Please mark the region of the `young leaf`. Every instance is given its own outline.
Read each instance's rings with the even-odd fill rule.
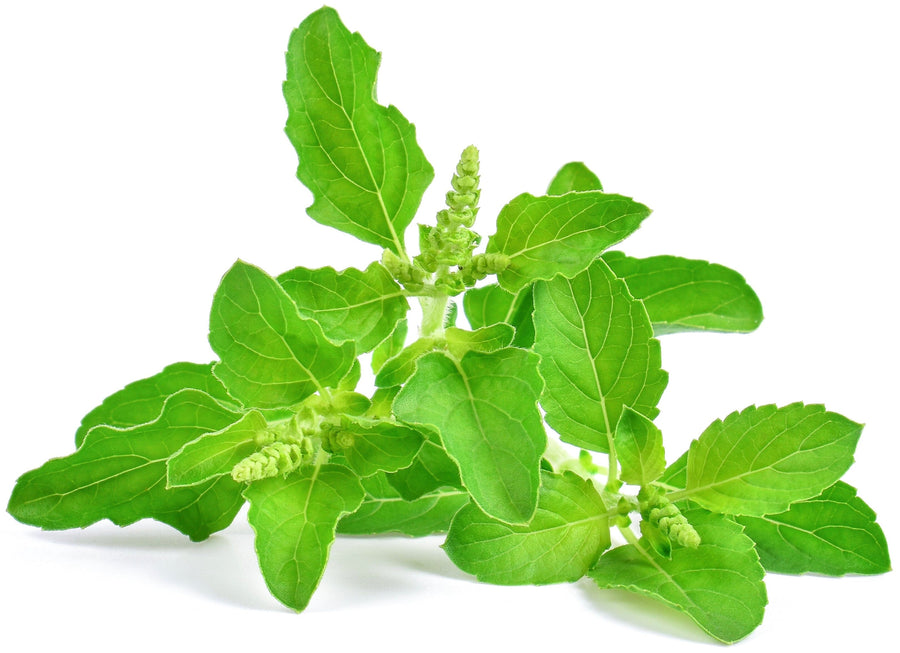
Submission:
[[[212,373],[212,364],[200,364],[181,362],[167,366],[159,374],[133,382],[106,398],[102,403],[87,414],[76,432],[76,447],[79,447],[90,429],[100,424],[120,428],[125,428],[152,421],[158,417],[167,398],[180,390],[189,388],[203,391],[227,406],[234,405],[234,400],[227,393],[223,385]]]
[[[467,289],[463,297],[463,308],[470,326],[475,329],[500,323],[511,323],[512,309],[517,296],[495,284],[490,284],[481,287]]]
[[[650,484],[662,475],[666,467],[662,436],[661,432],[650,419],[626,406],[622,412],[616,428],[614,440],[621,469],[620,479],[626,483],[643,486]]]
[[[839,481],[814,498],[792,504],[786,512],[762,517],[738,517],[737,521],[743,525],[748,536],[754,541],[762,563],[767,570],[779,573],[800,574],[809,572],[836,576],[850,573],[861,574],[879,574],[890,570],[890,559],[884,533],[875,521],[876,514],[856,493],[856,488]]]
[[[341,425],[341,433],[352,438],[353,443],[340,452],[346,459],[351,468],[363,477],[373,475],[380,471],[393,472],[410,465],[422,446],[424,438],[420,432],[410,427],[392,421],[367,419],[363,417],[344,416]]]
[[[340,391],[331,393],[330,404],[330,410],[337,414],[341,413],[345,413],[349,416],[361,416],[368,412],[371,408],[371,400],[366,396],[356,392],[350,391]]]
[[[357,510],[363,501],[365,493],[356,475],[346,467],[326,463],[320,467],[308,466],[287,477],[275,477],[251,483],[243,492],[250,504],[248,519],[256,535],[255,546],[261,570],[269,590],[283,604],[299,612],[306,607],[322,576],[335,535],[335,529],[340,518]]]
[[[315,200],[307,212],[315,220],[402,255],[404,251],[403,233],[415,214],[425,190],[433,178],[433,170],[416,142],[415,129],[394,106],[384,107],[376,102],[375,84],[381,54],[368,46],[359,34],[349,32],[333,9],[324,7],[306,18],[291,36],[287,54],[287,78],[283,89],[288,108],[286,131],[299,156],[297,176],[312,192]]]
[[[261,446],[268,443],[265,439],[267,423],[262,414],[257,411],[249,411],[237,421],[220,430],[204,434],[181,447],[167,462],[167,485],[171,487],[196,485],[216,476],[230,474],[235,465],[254,452]]]
[[[330,267],[315,269],[298,267],[282,274],[277,279],[297,305],[300,315],[317,321],[328,338],[336,342],[353,341],[359,354],[373,349],[393,332],[399,320],[405,317],[410,307],[401,289],[382,265],[376,262],[363,271],[352,268],[339,272]]]
[[[378,373],[381,369],[387,360],[397,355],[403,349],[408,331],[408,324],[405,318],[398,322],[393,332],[386,338],[373,350],[371,362],[371,367],[374,373]]]
[[[427,337],[418,339],[403,349],[395,356],[387,360],[376,374],[375,383],[378,388],[386,388],[400,385],[406,382],[414,373],[417,361],[426,354],[436,349],[440,343],[434,338]]]
[[[444,335],[447,343],[447,349],[453,356],[460,359],[469,351],[490,352],[510,346],[514,337],[514,328],[507,324],[498,324],[470,331],[453,327],[447,328]]]
[[[497,233],[490,238],[486,249],[487,253],[502,253],[510,258],[509,266],[497,276],[500,286],[511,292],[517,292],[536,279],[549,280],[559,273],[570,278],[588,267],[604,250],[632,233],[651,212],[647,207],[623,196],[593,191],[559,196],[535,196],[523,194],[515,198],[501,210],[497,220]]]
[[[446,328],[455,327],[457,320],[459,311],[457,303],[453,300],[449,300],[443,322],[443,326]]]
[[[685,451],[676,461],[670,464],[660,478],[658,479],[660,483],[675,488],[684,488],[687,483],[687,469],[688,451]]]
[[[529,286],[514,294],[505,290],[495,283],[476,288],[471,288],[465,292],[463,299],[463,307],[470,326],[475,329],[502,323],[510,324],[515,328],[515,334],[512,345],[523,348],[530,348],[534,341],[534,328],[532,316],[534,308],[532,287]]]
[[[393,400],[400,389],[399,385],[385,388],[377,388],[371,398],[369,408],[364,415],[371,418],[378,418],[385,419],[391,417]]]
[[[814,497],[838,480],[850,466],[862,426],[836,413],[826,412],[824,406],[795,403],[779,408],[774,405],[752,406],[712,423],[688,450],[686,490],[672,496],[672,500],[689,498],[709,510],[736,515],[759,516],[786,511],[791,503]]]
[[[756,294],[739,273],[726,267],[700,260],[693,260],[672,256],[657,256],[641,259],[629,257],[620,252],[607,252],[602,256],[617,276],[625,280],[631,293],[644,302],[656,335],[699,330],[730,332],[751,332],[759,326],[763,318],[762,307]]]
[[[458,362],[441,353],[430,353],[419,360],[416,371],[394,400],[394,411],[399,419],[408,423],[430,425],[437,429],[447,452],[459,465],[462,481],[480,508],[495,518],[512,523],[527,523],[534,513],[537,503],[540,460],[547,441],[536,404],[543,385],[537,369],[538,356],[522,349],[508,348],[489,353],[469,352]]]
[[[562,474],[543,472],[537,511],[527,525],[511,525],[492,518],[472,504],[462,508],[453,520],[444,548],[451,560],[462,570],[475,575],[483,582],[506,585],[573,582],[581,578],[610,544],[607,509],[592,482],[569,471]]]
[[[222,359],[214,368],[215,375],[223,381],[230,394],[248,407],[273,408],[293,405],[324,387],[335,387],[353,366],[355,358],[354,344],[336,345],[327,339],[315,321],[301,317],[294,303],[277,281],[258,268],[238,260],[224,276],[214,298],[211,312],[209,341],[213,349]]]
[[[367,493],[365,499],[357,511],[342,518],[338,525],[338,533],[352,535],[369,535],[391,533],[398,533],[412,537],[418,537],[445,532],[449,529],[452,518],[469,500],[467,491],[447,488],[436,490],[411,501],[405,501],[381,473],[361,480]]]
[[[598,177],[581,162],[570,162],[562,167],[556,174],[548,188],[547,195],[561,195],[575,191],[602,191],[603,187]]]
[[[387,475],[387,480],[404,500],[413,501],[426,494],[431,493],[441,488],[462,488],[462,484],[457,463],[449,457],[436,434],[429,433],[420,450],[409,466]]]
[[[602,588],[621,588],[657,599],[685,613],[711,636],[725,643],[733,643],[745,637],[761,623],[767,599],[763,577],[765,572],[754,549],[752,540],[743,533],[742,528],[727,516],[696,510],[685,514],[702,538],[698,548],[674,548],[669,559],[654,552],[644,539],[635,544],[614,548],[603,555],[588,575]]]
[[[227,476],[187,488],[166,489],[166,460],[185,444],[210,431],[217,431],[237,421],[241,415],[227,409],[210,396],[199,390],[187,389],[178,392],[167,399],[160,414],[154,421],[124,429],[100,425],[93,428],[77,451],[66,457],[53,459],[20,477],[9,501],[8,511],[21,522],[50,530],[85,527],[104,518],[123,527],[146,517],[168,524],[198,542],[229,525],[243,503],[240,486]]]
[[[547,384],[541,401],[549,425],[567,442],[594,451],[608,452],[615,427],[626,405],[652,419],[658,412],[656,405],[667,383],[667,373],[661,369],[659,342],[654,339],[649,320],[641,303],[633,299],[624,283],[599,258],[588,269],[571,279],[559,276],[550,281],[535,283],[535,351],[541,355],[540,371]]]
[[[355,390],[361,378],[361,365],[358,358],[353,361],[353,362],[350,368],[340,380],[337,384],[336,388],[341,391],[347,391],[347,392]]]

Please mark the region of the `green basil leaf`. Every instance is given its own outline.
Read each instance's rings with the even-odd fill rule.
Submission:
[[[667,383],[667,373],[661,369],[659,342],[653,338],[652,328],[643,306],[631,296],[624,282],[618,279],[600,258],[587,269],[570,280],[560,275],[551,281],[535,283],[535,351],[541,355],[540,371],[547,384],[541,400],[548,424],[567,442],[594,451],[608,452],[616,425],[626,405],[651,419],[659,412],[656,406]]]
[[[665,485],[675,488],[684,488],[687,483],[687,469],[688,451],[685,451],[677,460],[668,466],[663,474],[658,480]]]
[[[575,191],[602,191],[603,187],[597,175],[580,162],[569,162],[558,171],[548,187],[547,195],[561,195]]]
[[[502,323],[510,324],[515,328],[515,335],[511,345],[529,349],[534,343],[534,326],[532,316],[534,308],[532,287],[529,286],[514,294],[505,290],[495,283],[467,290],[463,297],[463,308],[470,326],[475,329]]]
[[[371,403],[369,408],[364,415],[368,417],[385,419],[391,417],[393,400],[400,389],[399,385],[385,388],[377,388],[370,399]]]
[[[540,461],[547,443],[537,404],[543,384],[537,369],[538,356],[522,349],[508,348],[489,353],[469,352],[459,362],[441,353],[431,353],[419,359],[416,371],[393,401],[394,412],[401,421],[431,426],[437,429],[447,452],[459,465],[462,482],[480,508],[495,518],[512,523],[527,523],[534,513],[537,503]]]
[[[243,492],[250,504],[248,519],[255,533],[255,547],[261,570],[270,592],[286,606],[301,611],[307,606],[324,572],[331,546],[335,538],[335,529],[340,518],[357,510],[363,501],[365,493],[357,477],[351,470],[339,465],[327,464],[318,467],[305,467],[286,477],[275,477],[251,483]]]
[[[260,438],[265,436],[268,424],[263,415],[257,411],[249,411],[237,421],[220,430],[204,434],[182,446],[167,462],[167,485],[171,487],[196,485],[214,477],[230,474],[235,465],[265,444]]]
[[[340,380],[336,386],[338,390],[346,392],[352,392],[358,385],[362,375],[361,365],[358,358],[353,361],[353,362],[350,368]]]
[[[656,335],[692,331],[751,332],[759,326],[763,318],[762,307],[757,295],[740,274],[730,268],[700,260],[694,260],[671,256],[656,256],[642,259],[629,257],[620,252],[607,252],[602,256],[616,275],[625,280],[632,295],[644,302]]]
[[[404,318],[398,322],[393,332],[378,345],[373,351],[371,362],[371,367],[374,373],[378,373],[384,365],[386,361],[400,353],[404,347],[408,331],[408,321]]]
[[[412,537],[418,537],[447,532],[454,515],[470,500],[465,490],[447,488],[434,491],[411,501],[404,500],[381,473],[361,480],[367,495],[357,511],[342,518],[338,525],[338,533],[352,535],[370,535],[390,533],[398,533]]]
[[[490,238],[486,249],[487,253],[502,253],[510,258],[509,266],[497,276],[500,286],[511,292],[517,292],[533,281],[551,279],[557,274],[572,277],[588,267],[604,250],[631,234],[650,213],[650,209],[626,197],[594,191],[557,196],[535,196],[523,194],[515,198],[501,210],[497,220],[497,233]]]
[[[341,422],[341,431],[353,437],[353,444],[340,451],[351,468],[363,477],[374,475],[380,471],[392,472],[410,465],[422,446],[424,437],[420,432],[408,426],[391,421],[370,419],[359,417],[344,416]]]
[[[404,318],[410,307],[401,288],[381,264],[373,262],[364,272],[353,268],[338,272],[330,267],[315,269],[298,267],[282,274],[277,279],[297,305],[300,315],[317,321],[328,338],[335,342],[354,341],[358,353],[368,352],[392,334],[399,321]]]
[[[196,541],[206,539],[210,534],[228,526],[242,505],[241,487],[229,477],[221,477],[193,487],[167,489],[166,484],[166,460],[185,444],[210,431],[218,431],[237,421],[241,415],[224,407],[212,397],[200,390],[184,389],[167,398],[158,417],[153,421],[124,429],[100,425],[91,429],[80,448],[69,456],[54,459],[18,478],[7,509],[19,521],[48,530],[82,528],[106,518],[122,527],[147,517],[168,524]]]
[[[883,531],[876,522],[876,514],[856,493],[856,488],[839,481],[814,498],[793,503],[787,511],[762,517],[737,517],[737,521],[745,527],[746,534],[755,542],[762,564],[768,571],[793,574],[816,573],[836,576],[850,573],[859,574],[880,574],[890,570],[890,557]]]
[[[507,324],[496,324],[471,331],[452,327],[447,328],[444,335],[448,351],[455,357],[460,359],[469,351],[490,352],[510,346],[514,337],[514,328]]]
[[[795,403],[780,408],[774,405],[752,406],[714,422],[691,444],[688,455],[686,488],[677,498],[689,498],[709,510],[736,515],[759,516],[785,511],[793,502],[812,498],[837,481],[850,466],[863,426],[835,413],[827,412],[823,406]]]
[[[614,438],[618,459],[621,466],[620,480],[630,484],[644,486],[659,478],[665,472],[666,466],[662,434],[652,421],[643,415],[626,406],[622,412],[616,428]]]
[[[745,637],[761,623],[767,598],[763,577],[765,573],[751,539],[742,532],[742,527],[724,515],[695,510],[685,514],[702,539],[698,548],[676,547],[671,552],[671,559],[655,553],[644,538],[636,545],[617,547],[605,553],[588,575],[602,588],[619,588],[654,598],[683,612],[712,637],[726,643],[733,643]]]
[[[221,382],[212,373],[212,364],[200,364],[181,362],[167,366],[159,374],[133,382],[108,397],[84,417],[75,437],[76,447],[79,447],[90,429],[101,424],[118,428],[125,428],[152,421],[158,417],[167,398],[182,389],[195,389],[203,391],[227,406],[236,404],[234,400],[229,396]]]
[[[404,500],[413,501],[425,495],[446,487],[458,489],[463,487],[457,463],[449,457],[436,434],[430,431],[420,450],[410,465],[395,472],[387,475],[387,480]]]
[[[324,7],[306,18],[291,36],[287,54],[287,78],[283,89],[288,108],[286,131],[299,156],[297,176],[313,192],[314,202],[307,210],[313,219],[383,248],[389,248],[400,254],[404,251],[403,234],[416,212],[424,192],[434,177],[433,169],[416,142],[415,129],[395,107],[377,104],[375,89],[380,54],[366,44],[358,33],[350,33],[333,9]]]
[[[470,326],[475,329],[500,323],[511,323],[512,314],[511,310],[517,296],[495,284],[490,284],[481,287],[467,289],[463,297],[463,308]]]
[[[406,382],[413,374],[416,368],[417,361],[426,354],[435,350],[440,344],[435,338],[420,338],[401,350],[397,355],[387,360],[376,374],[375,383],[378,388],[386,388],[400,385]]]
[[[513,525],[491,518],[472,503],[461,509],[453,521],[444,548],[451,560],[462,570],[477,576],[480,581],[505,585],[573,582],[583,577],[610,544],[609,521],[605,506],[593,483],[571,472],[560,474],[543,472],[537,511],[527,525]]]
[[[275,408],[293,405],[324,387],[336,387],[354,365],[355,353],[353,343],[337,345],[328,340],[315,321],[301,317],[294,303],[278,282],[256,267],[238,260],[224,276],[214,298],[210,320],[209,343],[222,360],[213,369],[232,395],[246,406],[256,408]]]

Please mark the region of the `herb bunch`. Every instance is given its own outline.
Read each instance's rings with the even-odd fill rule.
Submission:
[[[292,609],[303,610],[315,592],[336,534],[400,533],[415,536],[447,532],[444,548],[453,563],[482,581],[503,584],[545,584],[591,578],[600,586],[645,593],[684,612],[709,634],[725,643],[740,640],[761,622],[766,599],[764,572],[881,573],[890,568],[887,546],[873,512],[840,477],[849,467],[862,426],[819,405],[751,406],[712,423],[679,458],[667,457],[654,417],[668,378],[661,366],[659,335],[692,330],[751,332],[763,319],[758,297],[738,273],[719,265],[667,255],[640,259],[607,250],[637,229],[651,210],[630,198],[605,192],[597,176],[581,163],[563,165],[543,196],[519,195],[501,210],[483,251],[476,223],[481,183],[477,148],[465,147],[434,225],[419,225],[419,255],[410,256],[404,236],[434,175],[404,115],[374,99],[379,54],[345,28],[334,11],[324,8],[309,16],[292,35],[287,55],[288,136],[299,154],[298,177],[314,194],[310,217],[383,249],[382,257],[364,269],[295,268],[276,277],[240,260],[225,274],[212,302],[209,341],[218,359],[212,364],[176,363],[115,393],[86,415],[76,433],[76,451],[21,476],[7,508],[17,520],[47,529],[81,528],[106,518],[123,526],[148,517],[167,523],[197,541],[227,527],[247,500],[260,567],[273,596]],[[375,392],[358,392],[363,357],[375,374]],[[413,339],[406,322],[411,300],[420,302],[423,318]],[[616,529],[627,544],[611,548],[610,529]],[[573,457],[544,426],[581,452]],[[456,327],[460,303],[470,328]]]

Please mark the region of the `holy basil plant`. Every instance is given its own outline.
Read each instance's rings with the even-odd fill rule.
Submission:
[[[228,526],[246,500],[262,575],[275,598],[296,611],[305,609],[319,582],[336,534],[447,534],[443,549],[459,568],[490,584],[547,584],[591,578],[599,588],[620,588],[652,597],[685,613],[716,640],[735,643],[760,624],[767,603],[764,573],[879,574],[890,568],[886,541],[871,509],[841,477],[850,465],[863,426],[816,404],[750,406],[712,422],[679,458],[667,455],[654,417],[669,374],[662,368],[659,335],[688,331],[749,332],[763,319],[759,299],[739,273],[721,265],[673,256],[635,258],[610,249],[642,225],[651,209],[629,197],[605,191],[596,175],[580,162],[563,165],[543,195],[520,194],[503,207],[485,247],[474,229],[480,192],[479,153],[472,145],[463,150],[435,224],[418,226],[418,255],[409,254],[406,232],[434,175],[410,123],[395,107],[378,104],[374,90],[380,55],[341,23],[335,11],[325,7],[309,16],[290,36],[284,94],[289,109],[286,131],[299,156],[298,177],[312,192],[311,218],[383,249],[382,257],[363,269],[296,268],[275,276],[241,260],[224,274],[211,305],[209,341],[217,359],[209,364],[175,363],[114,393],[87,414],[75,435],[76,451],[20,476],[7,509],[18,521],[48,529],[85,527],[106,518],[121,526],[152,517],[199,541]],[[422,321],[413,337],[406,322],[411,300],[421,303]],[[363,364],[373,367],[375,389],[367,394],[357,389]],[[610,529],[616,529],[626,543],[611,548]],[[460,302],[469,327],[456,325]]]

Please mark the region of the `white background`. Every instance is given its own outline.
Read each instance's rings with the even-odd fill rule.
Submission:
[[[761,296],[767,320],[751,335],[684,334],[664,337],[662,362],[671,375],[659,419],[672,461],[711,420],[754,403],[818,402],[867,425],[847,479],[873,507],[896,553],[900,530],[896,483],[898,274],[898,18],[891,3],[551,2],[340,2],[336,6],[346,24],[384,54],[378,99],[398,106],[417,126],[418,140],[437,172],[421,206],[424,220],[439,208],[460,149],[474,142],[482,152],[482,234],[490,236],[492,216],[520,191],[540,193],[561,164],[581,159],[599,174],[607,190],[633,196],[656,211],[623,247],[634,256],[668,253],[717,261],[741,271]],[[3,454],[0,458],[0,494],[7,498],[17,476],[52,456],[69,454],[80,417],[109,393],[176,360],[211,361],[206,338],[208,306],[220,276],[238,256],[275,274],[297,265],[364,266],[380,252],[306,218],[311,196],[294,177],[296,157],[283,133],[283,53],[290,32],[318,2],[81,2],[3,3],[0,15],[0,168]],[[295,616],[270,598],[256,568],[249,528],[241,514],[231,528],[198,545],[151,521],[122,530],[104,523],[83,531],[43,533],[0,514],[1,640],[35,648],[103,651],[253,647],[420,650],[559,647],[688,650],[715,645],[685,618],[646,599],[580,584],[510,589],[477,584],[450,565],[433,539],[340,539],[319,590],[305,614]],[[866,578],[767,577],[770,603],[763,625],[739,646],[743,652],[801,645],[822,651],[896,639],[897,575]]]

